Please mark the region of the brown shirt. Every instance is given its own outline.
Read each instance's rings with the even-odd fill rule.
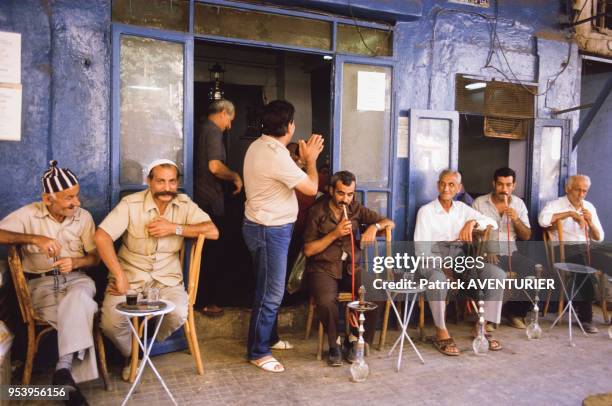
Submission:
[[[43,202],[36,202],[25,206],[11,213],[0,222],[0,229],[20,233],[40,235],[57,240],[62,247],[58,257],[70,257],[75,258],[82,257],[95,250],[94,240],[95,226],[92,216],[89,212],[81,208],[76,208],[73,217],[67,217],[61,223],[52,217],[46,206]],[[21,247],[24,271],[31,273],[43,273],[51,270],[54,259],[50,258],[35,245],[25,245]]]
[[[125,196],[120,202],[106,217],[99,227],[109,234],[114,241],[123,236],[121,247],[118,254],[119,261],[128,278],[132,289],[139,289],[155,280],[167,286],[176,286],[182,282],[182,273],[179,256],[183,241],[183,236],[173,235],[157,238],[150,236],[146,226],[160,215],[149,189]],[[179,194],[168,205],[162,217],[173,223],[181,225],[192,225],[210,221],[210,217],[203,211],[185,194]]]
[[[306,272],[324,272],[336,279],[342,279],[343,264],[351,264],[351,240],[349,234],[331,243],[325,250],[318,254],[309,257],[307,261]],[[305,243],[317,240],[332,232],[339,223],[329,206],[330,198],[327,196],[317,201],[310,209],[304,234],[304,239]],[[352,223],[353,230],[359,230],[359,226],[363,224],[368,226],[384,219],[384,217],[353,200],[353,203],[347,208],[348,216]],[[355,245],[355,260],[356,266],[359,264],[360,252],[359,244],[356,240]],[[345,261],[342,261],[344,251],[347,255]]]

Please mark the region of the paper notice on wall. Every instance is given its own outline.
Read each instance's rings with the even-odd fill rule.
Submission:
[[[0,32],[0,83],[21,83],[21,79],[20,75],[21,69],[21,34],[8,32]]]
[[[386,99],[385,95],[386,87],[386,73],[382,72],[378,72],[358,71],[357,106],[357,111],[385,111],[385,103]]]
[[[398,117],[397,144],[397,158],[408,158],[409,150],[408,144],[409,142],[409,121],[408,117]]]
[[[0,140],[11,141],[21,141],[21,118],[22,96],[22,88],[20,84],[4,84],[0,83]]]

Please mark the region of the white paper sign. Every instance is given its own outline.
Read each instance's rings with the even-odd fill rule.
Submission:
[[[409,121],[408,117],[398,117],[397,144],[397,158],[408,158],[409,150],[408,146],[409,140]]]
[[[20,84],[16,85],[0,84],[0,140],[17,141],[21,141],[21,116],[22,94],[22,89]]]
[[[385,111],[385,105],[386,77],[386,73],[382,72],[376,72],[358,71],[358,78],[357,101],[357,110],[362,111]]]
[[[20,73],[21,69],[21,34],[8,32],[0,32],[0,83],[21,83]]]

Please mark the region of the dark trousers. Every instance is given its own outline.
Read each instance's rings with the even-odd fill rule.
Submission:
[[[582,285],[573,302],[577,314],[580,321],[589,323],[592,322],[593,313],[592,308],[592,303],[595,297],[594,276],[585,274],[577,274],[575,281],[575,289]],[[586,265],[591,263],[587,254],[586,244],[575,244],[573,245],[565,244],[565,262]],[[571,278],[566,285],[566,289],[571,295]],[[573,279],[573,274],[569,276]]]
[[[351,277],[347,272],[343,272],[343,276],[341,280],[336,279],[324,272],[313,272],[306,275],[309,292],[315,300],[317,316],[322,323],[327,333],[329,348],[336,348],[339,335],[339,322],[340,322],[337,296],[339,291],[350,292],[352,282]],[[368,344],[372,344],[374,337],[380,310],[384,308],[384,302],[378,303],[378,308],[376,310],[366,313],[364,325],[365,330],[364,339]],[[360,272],[356,271],[355,280],[355,284],[356,290],[361,284]],[[351,327],[351,334],[358,336],[358,329]]]
[[[197,300],[197,306],[216,305],[221,304],[223,299],[220,295],[224,292],[223,285],[226,259],[225,255],[225,251],[227,244],[227,238],[225,234],[225,220],[224,216],[217,216],[212,214],[209,208],[202,209],[208,213],[212,221],[219,231],[219,240],[206,240],[203,251],[202,257]]]

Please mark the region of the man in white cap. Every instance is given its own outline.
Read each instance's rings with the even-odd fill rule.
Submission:
[[[80,207],[78,179],[69,169],[57,167],[57,161],[53,160],[42,178],[42,201],[29,204],[11,213],[0,222],[0,244],[20,244],[23,267],[32,299],[33,308],[37,315],[57,329],[59,357],[52,383],[56,385],[66,385],[70,388],[68,404],[88,404],[75,383],[94,379],[98,376],[92,332],[93,319],[98,307],[93,298],[96,290],[94,282],[81,270],[97,265],[99,261],[94,242],[95,225],[90,213]]]
[[[203,233],[207,239],[218,239],[218,231],[208,215],[203,211],[186,195],[178,192],[180,174],[176,163],[166,159],[160,159],[151,163],[148,168],[148,189],[125,196],[102,222],[95,235],[95,243],[102,259],[109,271],[109,282],[102,308],[101,328],[126,358],[126,366],[131,352],[131,331],[127,319],[114,310],[117,304],[124,301],[128,290],[144,293],[149,288],[158,288],[160,298],[173,302],[176,307],[174,311],[165,316],[157,337],[160,342],[182,326],[188,315],[188,298],[184,286],[179,254],[184,237],[194,238]],[[120,251],[116,253],[112,243],[123,236]],[[123,376],[126,380],[130,368],[124,368]]]

